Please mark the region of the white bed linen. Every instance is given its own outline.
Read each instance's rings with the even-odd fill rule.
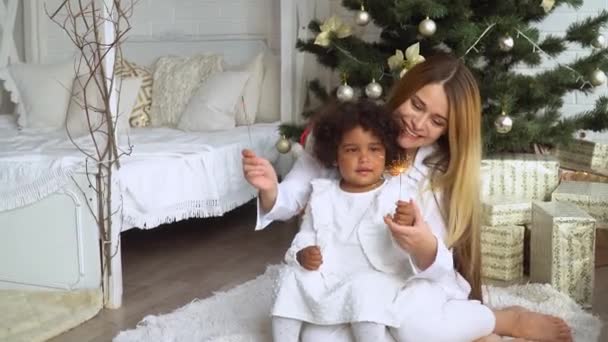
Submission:
[[[131,137],[134,153],[124,158],[120,173],[120,180],[124,203],[125,230],[131,226],[142,228],[152,228],[161,224],[193,217],[218,216],[254,198],[257,192],[245,180],[242,174],[241,159],[241,149],[246,148],[253,148],[256,152],[274,162],[278,157],[278,153],[274,147],[278,134],[278,124],[255,124],[248,128],[243,126],[224,131],[204,132],[184,132],[167,128],[144,128],[131,130]]]
[[[152,228],[162,224],[192,217],[218,216],[254,198],[256,193],[246,182],[242,176],[240,151],[244,148],[252,148],[273,162],[279,157],[274,145],[278,137],[278,124],[255,124],[250,127],[244,126],[224,131],[208,132],[187,132],[165,128],[146,128],[132,129],[129,136],[121,136],[121,146],[133,145],[132,153],[122,158],[118,177],[123,206],[123,230],[133,227]],[[69,182],[72,174],[86,169],[83,156],[64,135],[63,131],[0,129],[0,212],[27,205],[48,196]],[[76,140],[87,149],[93,148],[86,136]]]

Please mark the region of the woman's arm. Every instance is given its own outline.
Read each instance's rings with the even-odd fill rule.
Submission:
[[[447,235],[447,227],[439,205],[440,197],[435,193],[429,189],[423,191],[421,198],[422,210],[422,217],[436,241],[436,247],[434,251],[425,250],[419,251],[419,256],[415,257],[416,263],[415,271],[419,272],[419,276],[431,278],[440,277],[454,270],[453,256],[451,251],[447,247],[444,241]]]
[[[387,216],[385,220],[397,244],[409,254],[412,267],[417,276],[437,280],[445,275],[446,273],[454,270],[452,253],[447,247],[444,242],[446,231],[445,223],[437,202],[432,191],[426,190],[418,199],[418,203],[412,202],[415,214],[414,224],[411,226],[400,225],[394,221],[399,220],[404,213],[403,211],[404,207],[399,206],[394,217]],[[419,204],[422,209],[417,208]]]

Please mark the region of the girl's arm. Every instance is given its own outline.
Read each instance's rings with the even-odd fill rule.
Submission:
[[[299,231],[294,238],[290,247],[286,253],[285,258],[286,263],[293,266],[300,266],[300,265],[297,259],[297,253],[304,248],[316,245],[316,233],[313,228],[312,221],[312,216],[310,206],[308,206],[302,221]]]
[[[278,220],[287,220],[300,213],[307,203],[312,189],[310,182],[316,178],[330,177],[332,172],[325,168],[308,153],[304,152],[298,159],[291,170],[280,184],[276,183],[270,190],[260,190],[258,198],[258,212],[256,226],[256,230],[263,229],[273,221]]]

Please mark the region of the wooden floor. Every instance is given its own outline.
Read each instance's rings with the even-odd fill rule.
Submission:
[[[124,233],[122,238],[124,267],[123,275],[125,287],[123,306],[117,310],[104,310],[93,319],[50,341],[65,342],[110,341],[119,331],[132,328],[146,315],[171,312],[197,298],[204,298],[212,295],[214,291],[225,290],[263,273],[267,265],[280,262],[297,229],[295,222],[276,223],[264,231],[254,232],[252,228],[255,221],[255,206],[247,205],[228,214],[224,217],[201,220],[192,220],[148,231],[132,230]],[[594,309],[604,321],[608,321],[608,266],[596,269]],[[605,325],[601,341],[608,341],[608,329]]]

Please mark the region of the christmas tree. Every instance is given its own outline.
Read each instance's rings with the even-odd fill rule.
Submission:
[[[562,114],[563,96],[569,92],[591,93],[606,82],[604,71],[608,69],[606,42],[599,30],[608,23],[608,12],[602,11],[596,15],[570,25],[564,36],[548,35],[541,39],[539,30],[533,25],[541,21],[560,5],[578,8],[583,4],[583,0],[503,0],[499,1],[429,0],[343,0],[342,5],[353,11],[354,18],[351,23],[335,17],[312,21],[309,26],[315,37],[306,41],[299,41],[297,47],[302,52],[315,54],[319,63],[337,72],[342,78],[342,85],[330,91],[315,80],[309,84],[310,91],[323,102],[335,96],[342,100],[353,98],[353,89],[361,90],[362,96],[382,99],[395,81],[412,66],[437,52],[448,52],[462,58],[477,78],[481,93],[484,142],[484,153],[507,152],[532,152],[538,147],[553,147],[571,142],[576,131],[581,130],[599,131],[608,128],[608,97],[600,97],[592,110],[568,117]],[[518,66],[534,68],[547,61],[555,61],[557,56],[566,51],[568,43],[576,43],[588,50],[588,54],[568,63],[556,63],[555,67],[531,75],[518,72]],[[366,26],[371,21],[381,29],[379,40],[369,42],[353,34],[352,25]],[[302,128],[284,124],[281,129],[286,136],[297,137]],[[303,116],[309,116],[316,108],[308,108]]]

